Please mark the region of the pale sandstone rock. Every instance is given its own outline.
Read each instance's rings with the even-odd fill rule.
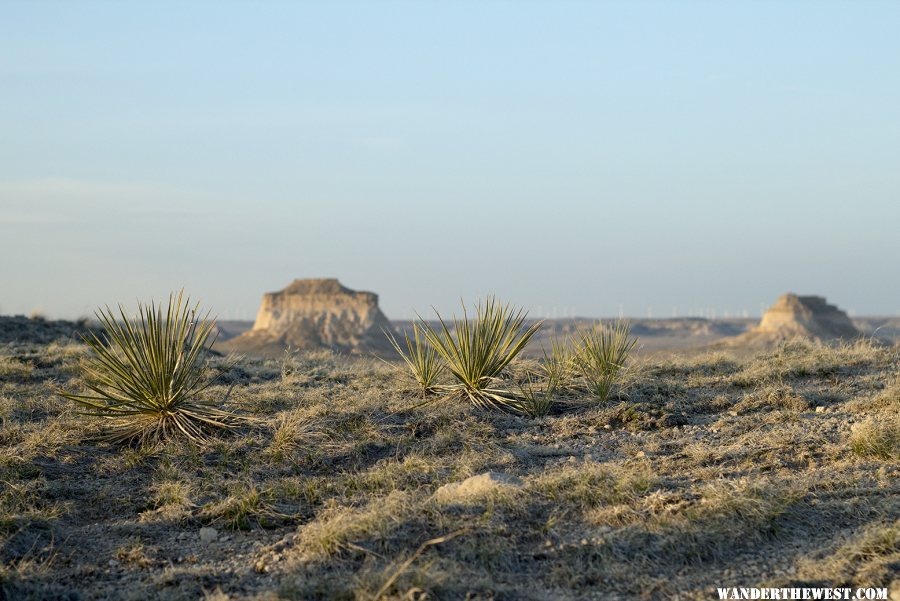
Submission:
[[[443,485],[434,493],[434,498],[440,502],[450,503],[470,501],[485,497],[496,491],[517,489],[523,485],[522,481],[517,477],[496,472],[486,472],[458,482]]]
[[[211,527],[202,527],[199,531],[199,537],[202,543],[209,544],[216,541],[218,537],[218,533],[216,529]]]

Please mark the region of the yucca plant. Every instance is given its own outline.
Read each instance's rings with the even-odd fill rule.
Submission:
[[[109,430],[101,437],[112,442],[139,442],[142,446],[174,437],[182,437],[195,443],[204,440],[207,430],[233,427],[236,422],[234,415],[222,407],[227,399],[205,400],[199,396],[211,386],[215,378],[208,375],[206,358],[208,348],[214,341],[214,322],[209,319],[209,313],[198,316],[199,305],[192,306],[182,292],[170,295],[166,310],[152,302],[148,305],[138,304],[137,316],[129,319],[122,305],[118,306],[118,317],[108,306],[95,313],[105,331],[99,336],[92,331],[83,338],[93,352],[81,365],[87,393],[60,392],[61,396],[80,405],[84,413],[108,419]]]
[[[600,402],[607,400],[614,385],[618,379],[628,357],[637,342],[637,338],[631,338],[629,325],[623,321],[619,321],[610,329],[600,324],[589,332],[581,335],[574,357],[574,361],[591,394]]]
[[[520,413],[533,417],[544,417],[552,410],[558,383],[551,379],[547,379],[545,385],[541,385],[540,378],[530,372],[525,374],[524,380],[518,386],[519,394],[512,407]]]
[[[484,408],[500,408],[516,410],[516,399],[509,391],[496,386],[499,377],[507,366],[513,361],[541,326],[542,322],[536,322],[525,328],[526,313],[521,309],[515,310],[508,304],[504,305],[490,297],[483,302],[477,303],[475,319],[469,319],[466,307],[462,305],[463,319],[454,318],[449,324],[437,313],[440,328],[434,328],[422,321],[422,329],[425,337],[445,363],[449,372],[459,381],[451,388],[459,391],[477,406]]]
[[[543,350],[544,361],[541,365],[541,369],[545,378],[548,382],[548,386],[555,390],[570,386],[576,374],[577,367],[575,360],[575,354],[568,340],[561,340],[554,337],[550,341],[551,347],[550,352]]]
[[[386,336],[394,348],[403,360],[425,395],[431,394],[437,391],[438,380],[445,368],[433,346],[427,343],[422,328],[417,322],[413,324],[413,339],[404,331],[405,351],[392,333],[385,331]]]

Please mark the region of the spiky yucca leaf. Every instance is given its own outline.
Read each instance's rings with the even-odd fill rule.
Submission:
[[[422,328],[418,323],[414,323],[413,330],[414,335],[412,339],[404,332],[406,350],[403,349],[392,333],[385,331],[387,337],[394,348],[403,360],[421,388],[424,394],[435,393],[438,379],[445,369],[445,365],[441,361],[433,346],[427,343]]]
[[[493,296],[477,304],[475,318],[470,320],[464,303],[462,307],[463,319],[454,318],[450,324],[452,330],[438,312],[439,328],[433,328],[422,321],[423,332],[427,340],[446,363],[448,371],[459,381],[454,388],[459,390],[477,406],[485,408],[501,408],[516,410],[515,400],[509,392],[494,386],[498,377],[517,356],[541,326],[541,321],[524,328],[526,315],[522,309],[515,310],[508,304],[500,304]]]
[[[235,422],[233,414],[221,408],[225,400],[203,400],[198,397],[214,382],[206,373],[206,350],[214,341],[214,322],[209,320],[209,313],[198,317],[199,304],[192,307],[182,292],[170,295],[166,310],[152,302],[148,305],[138,304],[137,316],[129,318],[120,304],[117,317],[109,307],[99,309],[96,314],[104,330],[101,338],[92,332],[83,339],[94,353],[83,363],[83,377],[88,393],[83,394],[61,391],[60,395],[81,405],[85,413],[108,419],[110,428],[103,437],[112,442],[137,442],[147,444],[179,436],[195,442],[201,442],[209,428],[231,428]]]
[[[629,355],[638,340],[630,337],[630,326],[625,322],[620,320],[611,328],[606,328],[600,324],[589,332],[581,335],[574,357],[575,364],[583,377],[590,393],[598,400],[602,402],[607,399]]]

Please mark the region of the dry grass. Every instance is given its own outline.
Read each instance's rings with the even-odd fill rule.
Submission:
[[[900,413],[893,416],[888,415],[878,418],[870,417],[863,421],[855,424],[852,428],[849,442],[852,449],[858,456],[884,459],[900,460]]]
[[[53,393],[58,385],[77,386],[82,345],[59,343],[0,346],[0,362],[11,375],[0,380],[0,597],[23,599],[61,598],[75,590],[82,598],[243,599],[538,599],[711,598],[714,585],[889,586],[899,560],[897,423],[900,349],[858,345],[833,348],[795,343],[743,361],[720,354],[661,362],[638,360],[624,377],[628,393],[601,406],[574,391],[541,419],[483,410],[459,400],[409,409],[422,400],[406,375],[377,361],[317,353],[292,353],[280,361],[243,360],[208,392],[221,396],[233,385],[233,397],[257,419],[199,446],[177,441],[147,449],[128,449],[97,442],[90,425],[75,417]],[[436,493],[441,487],[490,470],[518,479],[459,501]],[[217,529],[214,543],[199,539],[201,526]]]

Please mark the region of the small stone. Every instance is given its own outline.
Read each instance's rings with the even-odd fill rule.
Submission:
[[[644,450],[640,451],[634,456],[637,458],[642,458],[646,457],[646,454]]]
[[[218,537],[218,533],[215,528],[207,527],[202,527],[199,532],[199,537],[201,541],[206,544],[212,543],[216,541]]]
[[[729,414],[732,417],[736,417],[738,416],[738,412],[736,411],[729,411],[728,415]]]
[[[110,559],[108,563],[109,567],[114,568],[119,566],[120,564],[120,562],[114,559]]]
[[[825,407],[820,405],[815,408],[815,412],[818,413],[824,413],[826,409]]]
[[[576,457],[574,456],[570,456],[567,460],[568,463],[576,463],[577,461]]]
[[[889,588],[889,598],[893,600],[900,600],[900,578],[893,580]]]
[[[263,559],[260,559],[255,563],[254,568],[255,572],[260,573],[266,573],[270,570],[268,566]]]

